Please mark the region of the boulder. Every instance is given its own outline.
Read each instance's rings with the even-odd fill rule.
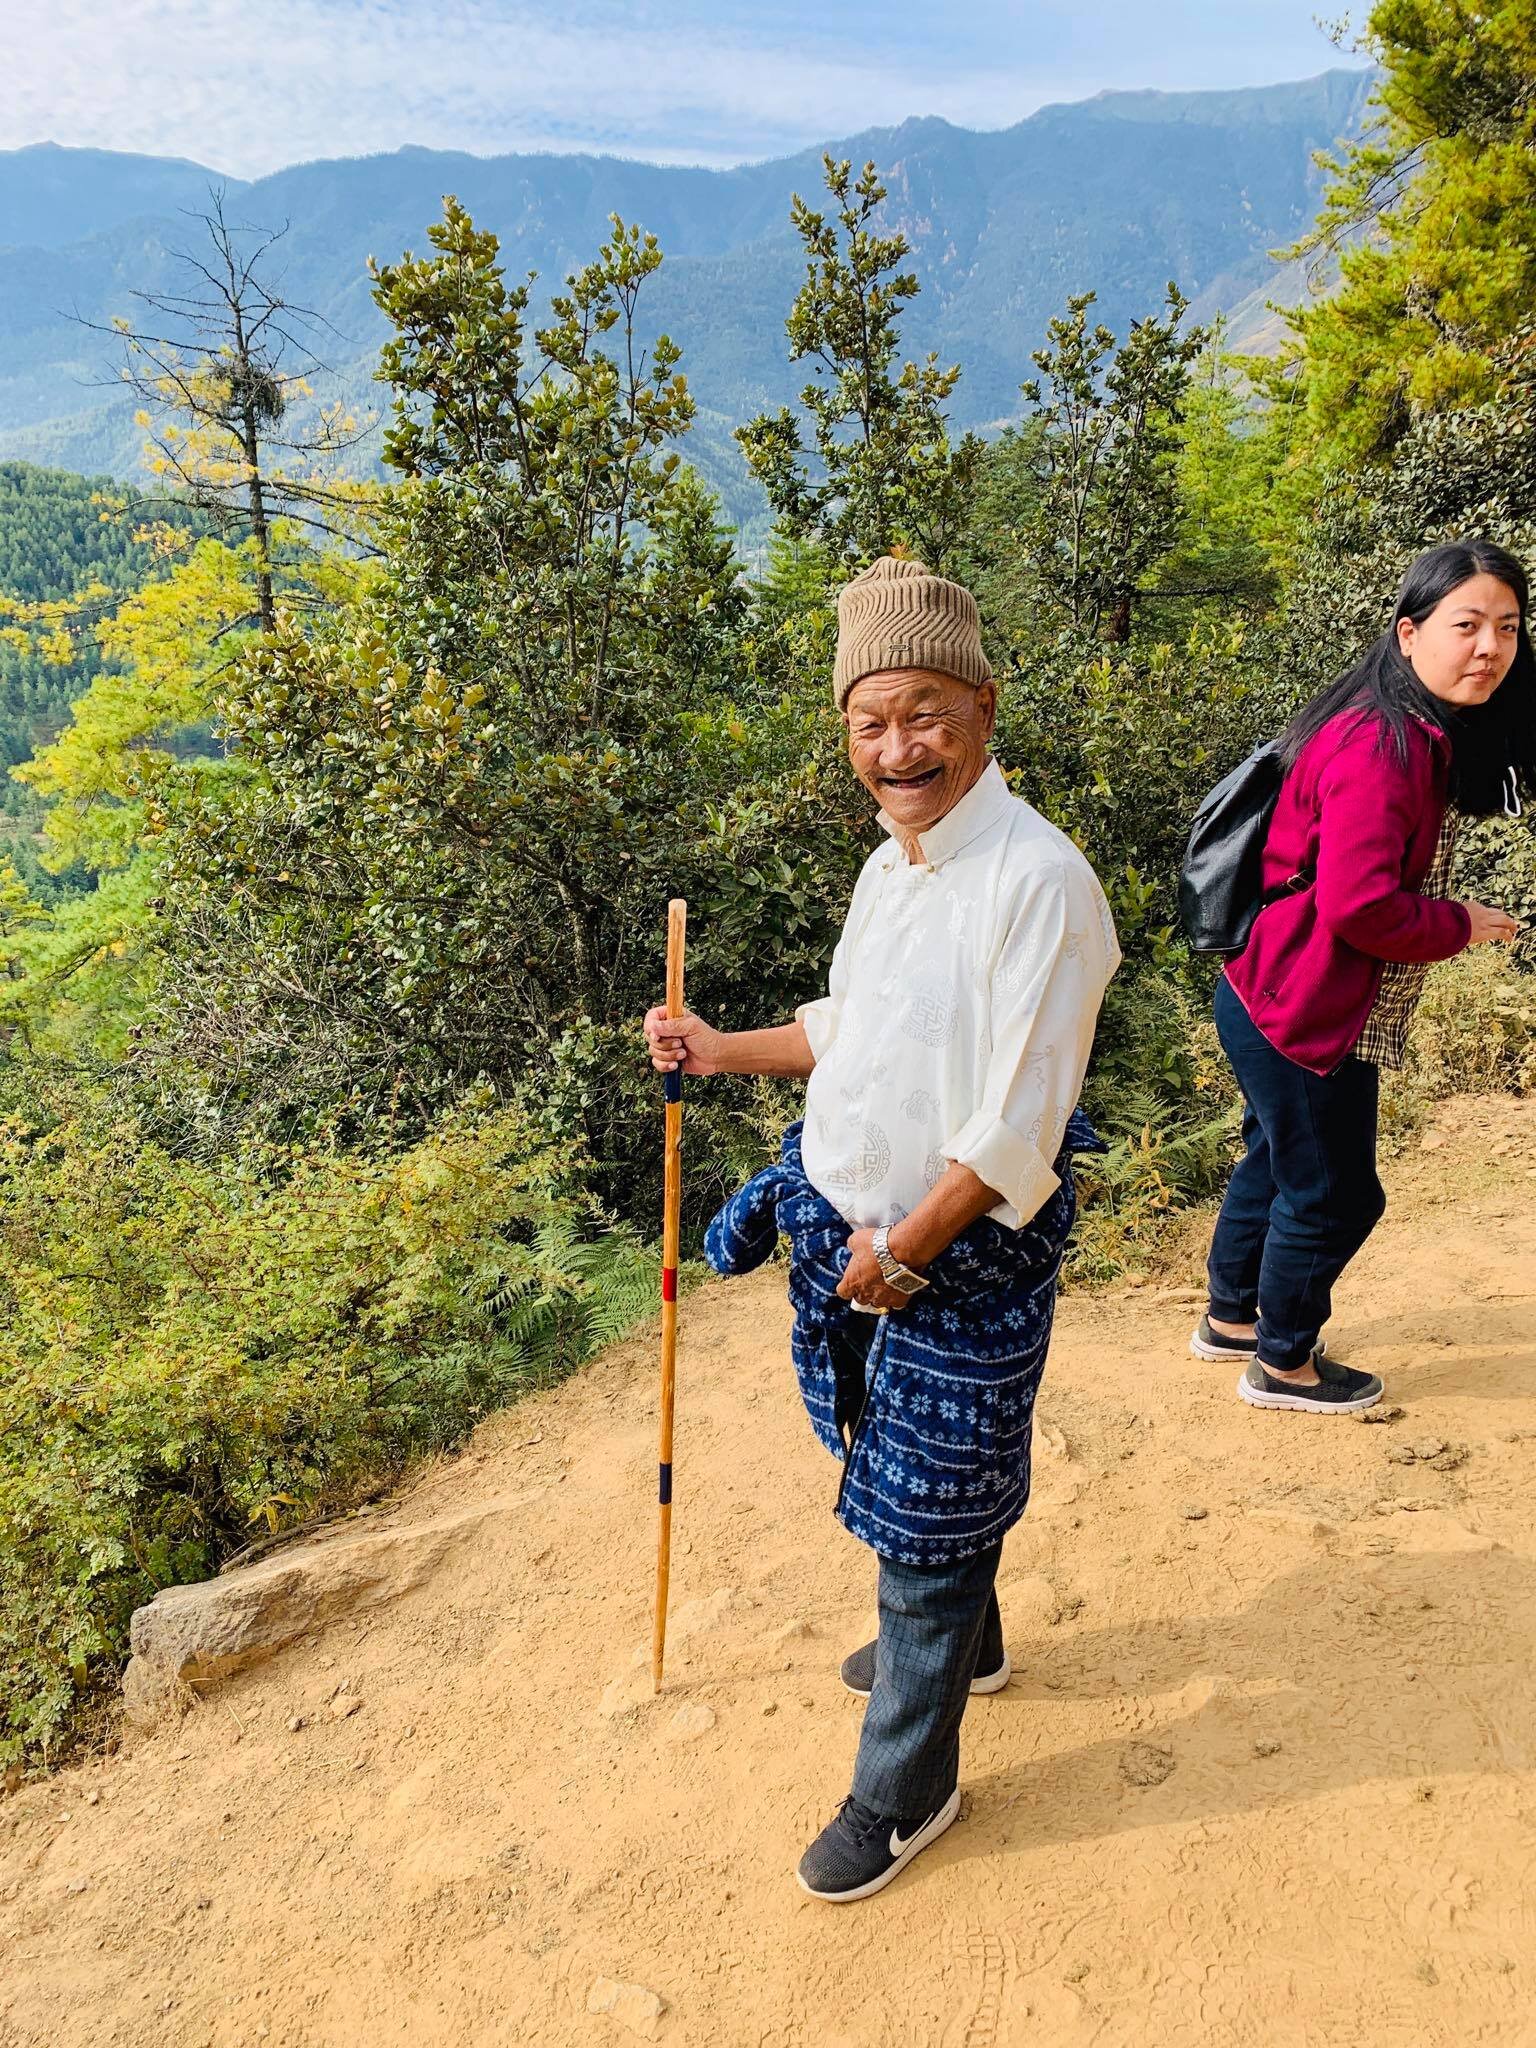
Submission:
[[[182,1687],[203,1688],[268,1658],[310,1632],[342,1617],[384,1605],[422,1587],[454,1552],[484,1536],[494,1524],[536,1496],[526,1493],[420,1523],[364,1533],[340,1532],[296,1544],[258,1562],[204,1582],[168,1588],[133,1614],[130,1630],[131,1657],[122,1682],[127,1715],[140,1725],[152,1725],[182,1697]]]

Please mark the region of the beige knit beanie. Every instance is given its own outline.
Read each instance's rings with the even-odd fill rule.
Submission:
[[[974,598],[964,587],[933,574],[918,560],[887,555],[878,558],[845,586],[838,596],[838,637],[833,686],[837,709],[842,710],[854,685],[868,675],[887,669],[930,668],[977,687],[993,678],[981,644],[979,614]]]

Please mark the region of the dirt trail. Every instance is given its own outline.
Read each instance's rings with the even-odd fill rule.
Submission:
[[[389,1511],[400,1522],[499,1498],[520,1502],[432,1586],[362,1624],[341,1626],[215,1692],[179,1726],[0,1804],[0,2041],[6,2048],[548,2044],[658,2041],[724,2048],[971,2048],[1329,2043],[1331,2048],[1536,2042],[1536,1104],[1458,1103],[1393,1176],[1394,1209],[1342,1294],[1334,1350],[1384,1373],[1407,1414],[1389,1427],[1251,1414],[1233,1399],[1233,1372],[1186,1356],[1190,1309],[1164,1288],[1066,1302],[1043,1398],[1034,1506],[1006,1548],[1000,1592],[1017,1678],[967,1716],[964,1821],[880,1899],[840,1910],[806,1900],[791,1879],[798,1852],[845,1791],[861,1707],[837,1685],[836,1663],[872,1626],[871,1559],[830,1521],[836,1467],[812,1441],[791,1388],[781,1276],[771,1272],[690,1298],[683,1318],[673,1617],[667,1690],[652,1701],[644,1671],[653,1535],[653,1364],[649,1340],[617,1350],[575,1383],[505,1414]],[[587,2011],[601,1977],[658,1993],[663,2010]],[[341,1720],[325,1704],[344,1679],[364,1704]],[[1434,1462],[1392,1455],[1442,1442]]]

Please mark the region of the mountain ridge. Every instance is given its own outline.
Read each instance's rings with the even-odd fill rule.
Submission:
[[[651,164],[622,156],[545,152],[487,157],[408,145],[372,156],[313,160],[249,181],[221,181],[240,216],[290,227],[273,258],[288,293],[342,335],[328,388],[364,402],[385,326],[371,299],[365,260],[422,251],[446,190],[500,237],[508,276],[538,272],[537,300],[594,251],[614,211],[656,233],[668,260],[641,299],[646,341],[665,329],[679,342],[702,416],[691,452],[739,519],[758,506],[729,430],[757,410],[791,401],[805,374],[788,360],[782,325],[804,264],[787,215],[792,190],[815,202],[823,152],[877,162],[889,190],[885,219],[907,233],[922,290],[903,324],[906,353],[937,352],[965,369],[953,409],[957,425],[992,430],[1018,413],[1018,389],[1049,320],[1073,291],[1096,290],[1100,317],[1119,332],[1158,303],[1169,277],[1179,280],[1199,319],[1261,298],[1276,271],[1269,252],[1301,234],[1314,216],[1322,182],[1312,156],[1357,129],[1373,75],[1337,69],[1303,81],[1217,92],[1113,92],[1043,107],[1006,128],[973,131],[929,115],[726,169]],[[195,162],[38,145],[0,154],[0,455],[132,475],[139,441],[124,402],[89,397],[108,369],[109,344],[82,324],[130,310],[133,290],[168,290],[216,173]]]

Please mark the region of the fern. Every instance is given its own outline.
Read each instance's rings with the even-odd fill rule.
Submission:
[[[499,1334],[521,1360],[524,1374],[543,1385],[575,1368],[655,1313],[659,1300],[659,1260],[630,1227],[619,1224],[595,1231],[578,1213],[561,1211],[549,1216],[535,1229],[525,1264],[493,1273],[478,1295],[478,1306],[493,1319]]]

